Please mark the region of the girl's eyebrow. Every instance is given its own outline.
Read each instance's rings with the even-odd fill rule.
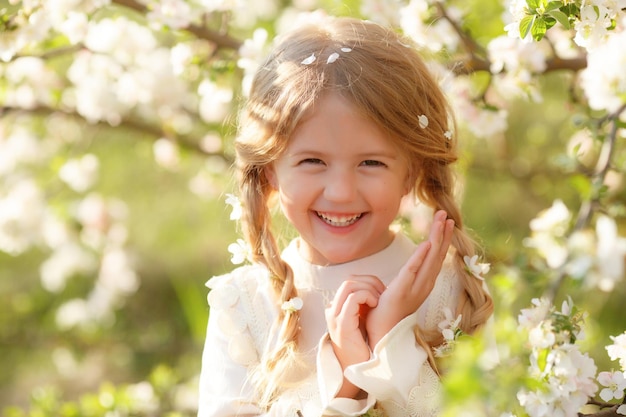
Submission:
[[[398,159],[399,157],[398,153],[393,151],[381,150],[369,150],[371,151],[361,152],[354,155],[359,158],[378,157],[383,157],[391,159]],[[305,155],[308,156],[318,156],[331,155],[334,153],[331,151],[323,151],[311,149],[303,149],[293,152],[287,153],[287,156],[292,157],[296,157]]]
[[[376,150],[372,151],[364,152],[357,154],[357,156],[365,158],[366,157],[383,157],[391,159],[398,159],[399,156],[398,156],[397,152],[380,150]]]

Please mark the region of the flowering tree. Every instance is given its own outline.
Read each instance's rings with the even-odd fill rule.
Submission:
[[[569,189],[531,219],[523,244],[524,257],[503,256],[502,241],[485,242],[495,261],[489,281],[498,307],[494,325],[500,361],[488,361],[485,352],[494,352],[479,339],[467,339],[454,329],[454,316],[441,326],[449,345],[460,353],[448,357],[447,413],[529,416],[625,415],[626,333],[592,335],[607,348],[595,351],[618,363],[602,370],[584,346],[586,312],[577,306],[583,299],[564,297],[563,291],[603,294],[618,291],[623,280],[626,240],[619,231],[626,210],[622,182],[626,161],[623,142],[626,137],[626,0],[511,0],[505,3],[425,0],[354,0],[339,6],[333,2],[301,0],[287,6],[275,1],[211,0],[12,0],[0,3],[0,249],[11,257],[27,259],[38,252],[36,269],[43,290],[61,300],[54,308],[54,325],[63,332],[106,325],[138,290],[141,281],[133,251],[129,209],[125,199],[99,187],[109,169],[97,143],[120,135],[126,141],[147,140],[160,170],[184,178],[190,195],[218,202],[229,189],[230,144],[237,99],[245,97],[251,76],[275,35],[324,13],[352,14],[397,27],[417,43],[455,108],[463,138],[468,137],[466,175],[472,178],[482,148],[497,148],[519,129],[520,109],[539,109],[566,143],[558,158],[531,166],[512,151],[505,153],[515,180],[523,181],[543,165],[550,165],[552,178]],[[102,410],[128,414],[163,415],[165,411],[193,414],[193,407],[154,398],[165,387],[181,390],[165,370],[158,367],[146,382],[116,387],[106,386],[93,398],[76,405],[84,415],[101,415]],[[420,207],[406,206],[402,214],[418,235],[426,218]],[[50,415],[64,415],[61,406],[43,395],[35,403]],[[69,295],[66,289],[75,275],[87,277],[90,284]],[[483,275],[489,270],[476,259],[466,261],[472,272]],[[513,288],[526,286],[527,299],[512,299]],[[246,258],[237,244],[232,244],[234,262]],[[486,170],[499,170],[496,157],[483,165]],[[472,205],[469,183],[465,190],[466,208]],[[537,144],[526,136],[527,149]],[[554,96],[559,104],[554,118]]]

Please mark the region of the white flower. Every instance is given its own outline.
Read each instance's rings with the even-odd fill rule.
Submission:
[[[626,415],[626,404],[623,404],[619,406],[616,411],[617,413],[622,415]]]
[[[548,209],[542,211],[535,219],[531,220],[530,225],[532,232],[532,237],[525,239],[524,244],[529,247],[535,248],[540,255],[545,259],[549,267],[554,268],[561,266],[567,259],[569,252],[567,246],[567,242],[564,237],[567,231],[571,217],[570,211],[561,200],[555,200],[552,206]]]
[[[544,348],[548,348],[554,345],[556,341],[556,336],[553,330],[552,323],[549,321],[543,321],[538,325],[533,328],[529,331],[529,341],[532,347],[540,349]]]
[[[82,299],[75,298],[65,302],[56,310],[55,320],[56,324],[60,329],[64,330],[87,323],[92,320],[92,315],[90,312],[88,303]]]
[[[490,264],[486,263],[477,263],[478,259],[478,255],[473,255],[472,257],[465,255],[463,259],[467,267],[469,272],[475,277],[480,280],[484,280],[483,274],[489,273],[490,268]]]
[[[449,50],[456,50],[460,39],[453,26],[447,19],[432,19],[435,17],[430,2],[420,1],[411,1],[406,5],[396,4],[396,8],[399,19],[399,25],[402,29],[404,34],[410,38],[421,48],[425,48],[434,52],[445,48]],[[446,7],[447,15],[451,20],[458,22],[461,16],[458,8],[454,7]]]
[[[453,314],[450,309],[446,307],[443,311],[445,319],[438,324],[439,329],[441,330],[446,340],[454,340],[454,335],[463,316],[460,314],[454,319]],[[447,337],[445,331],[447,330],[451,330],[453,335],[452,337]],[[448,336],[451,333],[447,332]]]
[[[237,196],[233,194],[228,193],[225,202],[232,207],[232,211],[230,215],[230,220],[238,220],[241,218],[242,212],[242,206],[241,202]]]
[[[126,393],[133,405],[133,409],[137,412],[148,414],[153,414],[158,410],[160,402],[155,393],[153,386],[149,382],[143,381],[138,383],[127,386]]]
[[[41,227],[45,212],[45,202],[43,192],[32,179],[24,179],[16,183],[5,193],[0,192],[0,250],[13,255],[19,255],[40,240],[41,234]]]
[[[248,257],[250,253],[250,250],[246,242],[242,239],[237,239],[236,243],[233,243],[228,246],[228,251],[232,254],[231,261],[234,264],[240,264],[244,262]]]
[[[233,98],[233,91],[229,88],[220,86],[209,80],[203,80],[198,87],[198,94],[200,95],[199,112],[202,119],[209,123],[218,123],[223,121],[227,116],[231,106]]]
[[[580,409],[597,390],[597,385],[593,382],[597,369],[594,362],[587,354],[582,354],[574,344],[563,344],[550,350],[544,360],[545,364],[540,367],[538,359],[539,351],[534,350],[531,359],[531,373],[542,386],[535,391],[529,392],[523,390],[518,393],[518,400],[530,417],[575,416]]]
[[[164,25],[176,29],[180,29],[188,26],[193,21],[195,17],[191,6],[184,1],[178,0],[160,0],[162,1],[151,3],[152,9],[147,15],[147,17],[151,23],[155,23],[157,27]]]
[[[597,221],[596,226],[596,232],[598,240],[597,251],[597,259],[600,276],[598,286],[602,290],[607,291],[611,291],[614,287],[617,281],[621,280],[624,274],[624,258],[626,254],[626,238],[618,236],[618,232],[616,224],[612,218],[605,216],[600,216]]]
[[[287,312],[293,312],[301,310],[303,306],[303,301],[300,297],[295,297],[291,299],[282,303],[281,309]]]
[[[40,265],[40,277],[42,285],[47,291],[54,293],[59,293],[64,289],[69,278],[75,275],[79,275],[92,273],[97,268],[97,261],[91,253],[82,247],[74,243],[69,242],[55,249],[53,253]]]
[[[179,148],[176,142],[165,138],[161,138],[153,143],[153,152],[155,160],[157,164],[167,169],[174,170],[180,165],[180,159]]]
[[[375,22],[380,24],[397,26],[399,19],[399,9],[402,2],[398,0],[363,0],[361,3],[360,11],[362,15]]]
[[[79,192],[83,192],[92,187],[98,178],[99,166],[99,160],[94,154],[87,154],[78,159],[72,159],[66,162],[61,168],[59,172],[59,177],[69,186],[75,191]]]
[[[557,199],[549,209],[544,210],[534,219],[530,223],[530,227],[533,232],[548,232],[559,236],[563,235],[566,231],[571,215],[568,208],[561,200]]]
[[[443,310],[445,319],[437,324],[444,338],[444,342],[433,350],[436,357],[445,357],[451,352],[455,344],[456,340],[463,332],[458,327],[462,317],[460,313],[455,319],[452,312],[448,307]]]
[[[530,329],[540,324],[544,320],[546,319],[551,307],[550,301],[546,298],[535,298],[530,301],[535,306],[528,309],[522,309],[518,317],[518,322],[520,327],[523,328]]]
[[[617,336],[610,336],[614,343],[605,347],[611,360],[619,360],[622,371],[626,372],[626,332],[625,332]]]
[[[574,26],[576,33],[574,40],[577,45],[591,50],[603,43],[608,35],[608,29],[611,25],[611,19],[609,15],[609,10],[603,5],[592,2],[589,4],[583,4],[580,10],[580,20],[577,21]]]
[[[617,111],[624,102],[624,95],[626,91],[626,73],[622,70],[626,64],[626,52],[622,46],[626,40],[626,31],[616,32],[611,30],[611,34],[587,55],[587,68],[582,71],[580,75],[581,85],[585,94],[588,98],[590,107],[597,110],[607,110],[611,112]]]
[[[607,402],[616,399],[620,399],[624,397],[624,391],[626,388],[626,379],[623,373],[619,371],[609,372],[605,371],[599,373],[597,380],[604,387],[599,394],[602,399]]]
[[[83,40],[87,32],[89,22],[86,13],[69,11],[65,19],[57,25],[57,29],[67,37],[70,43],[74,45],[77,44]]]

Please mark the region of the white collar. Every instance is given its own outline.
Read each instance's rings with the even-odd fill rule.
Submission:
[[[292,240],[282,253],[282,258],[293,268],[295,284],[298,289],[309,289],[336,290],[342,282],[351,275],[374,275],[388,285],[415,250],[416,246],[414,242],[403,233],[396,233],[392,243],[382,250],[369,256],[345,263],[327,266],[316,265],[309,262],[300,255],[298,248],[298,238]]]

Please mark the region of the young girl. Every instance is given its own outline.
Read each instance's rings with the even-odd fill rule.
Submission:
[[[243,228],[252,263],[209,281],[210,314],[200,382],[199,417],[238,416],[299,417],[381,415],[396,417],[437,415],[439,379],[433,352],[445,343],[438,324],[460,315],[459,329],[471,335],[492,315],[492,301],[479,278],[469,272],[463,258],[474,256],[474,245],[466,233],[453,193],[452,163],[457,159],[451,117],[445,98],[415,50],[393,31],[375,24],[348,18],[330,18],[298,29],[284,37],[255,75],[236,145]],[[410,193],[435,211],[428,239],[416,246],[407,236],[391,227],[403,197]],[[272,198],[300,235],[281,251],[270,227]]]

